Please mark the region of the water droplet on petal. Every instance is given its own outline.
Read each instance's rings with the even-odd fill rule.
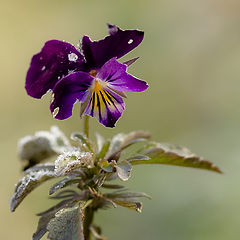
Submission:
[[[52,114],[54,118],[55,118],[59,111],[59,107],[55,108],[53,113]]]
[[[41,69],[43,72],[46,68],[46,66],[43,66]]]
[[[76,62],[78,58],[78,57],[75,53],[71,53],[67,55],[69,56],[68,57],[69,61],[71,61]]]
[[[128,44],[132,44],[133,43],[133,39],[130,39],[128,42]]]

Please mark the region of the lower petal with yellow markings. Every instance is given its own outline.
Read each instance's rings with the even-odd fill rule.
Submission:
[[[96,80],[95,81],[92,87],[91,86],[92,92],[91,90],[90,96],[88,100],[88,104],[85,110],[84,114],[91,115],[89,116],[96,117],[99,121],[99,122],[108,127],[114,127],[116,122],[120,117],[125,107],[122,98],[117,94],[111,90],[107,88],[107,87],[106,83]]]

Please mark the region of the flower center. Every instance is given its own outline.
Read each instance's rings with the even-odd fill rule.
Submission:
[[[91,70],[89,73],[91,76],[96,77],[97,71],[95,70]]]

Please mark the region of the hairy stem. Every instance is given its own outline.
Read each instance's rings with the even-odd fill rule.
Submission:
[[[84,212],[84,217],[83,228],[84,236],[84,240],[91,240],[91,235],[90,228],[93,221],[94,215],[94,209],[93,211],[92,207],[87,207]]]
[[[88,139],[89,135],[89,116],[87,115],[85,115],[84,120],[84,130],[83,128],[84,133]]]

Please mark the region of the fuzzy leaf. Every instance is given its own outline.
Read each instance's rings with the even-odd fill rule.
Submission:
[[[151,137],[151,134],[150,133],[146,131],[141,131],[142,130],[138,131],[134,131],[127,134],[125,136],[122,142],[120,147],[122,148],[123,147],[130,144],[131,143],[135,140],[140,139],[147,139]]]
[[[121,133],[116,135],[112,138],[109,149],[106,155],[106,159],[110,159],[108,158],[114,153],[118,151],[119,151],[121,145],[125,137],[125,134]]]
[[[30,168],[29,168],[23,172],[27,174],[28,173],[34,172],[42,170],[53,172],[54,172],[55,167],[54,163],[46,162],[48,163],[44,163],[38,164]]]
[[[79,206],[75,206],[77,207],[62,209],[55,214],[55,218],[51,219],[48,225],[47,226],[47,230],[49,231],[48,238],[52,240],[84,240],[83,232],[82,219],[82,214],[81,210]]]
[[[77,169],[79,169],[83,167],[87,167],[88,168],[93,167],[94,163],[93,162],[92,154],[88,152],[83,152],[78,149],[73,150],[68,152],[66,152],[58,156],[57,160],[55,162],[55,172],[57,176],[63,176],[69,174],[73,171]]]
[[[163,164],[181,166],[185,167],[189,167],[203,169],[213,171],[220,173],[221,173],[221,170],[216,166],[212,163],[203,159],[200,157],[198,157],[194,154],[188,149],[183,147],[175,146],[170,144],[162,143],[158,143],[155,147],[145,150],[141,153],[149,157],[149,160],[135,160],[131,161],[132,166],[133,165],[142,164]]]
[[[54,172],[55,171],[44,170],[40,170],[38,171],[32,171],[30,172],[19,181],[15,188],[15,192],[11,199],[11,203],[10,206],[11,211],[14,211],[16,208],[23,200],[27,195],[42,183],[46,181],[55,177],[56,176]]]
[[[105,143],[105,140],[103,136],[98,133],[96,133],[96,137],[97,147],[97,151],[98,155],[99,153],[102,149]]]
[[[37,230],[36,231],[33,235],[33,240],[38,240],[42,238],[47,231],[47,226],[50,220],[55,217],[55,215],[56,211],[51,211],[40,217],[38,224]]]
[[[56,205],[45,211],[38,214],[36,215],[39,216],[40,216],[39,223],[38,221],[38,226],[36,231],[33,235],[33,240],[38,240],[42,238],[47,231],[47,226],[51,219],[55,217],[55,215],[60,209],[73,207],[75,204],[77,200],[76,198],[69,198],[71,199],[67,199],[63,200]]]
[[[75,141],[76,141],[82,145],[79,147],[83,148],[84,151],[91,150],[89,151],[94,152],[93,148],[93,144],[90,141],[85,135],[85,134],[79,132],[75,132],[71,134],[71,139]]]
[[[74,176],[67,176],[67,177],[54,184],[50,189],[49,191],[49,195],[51,195],[60,189],[61,189],[67,186],[77,183],[79,183],[80,179],[81,178],[77,178]]]
[[[115,166],[116,170],[117,173],[119,178],[123,181],[127,181],[130,178],[131,174],[132,166],[129,162],[125,161],[120,161],[122,162],[118,163],[119,164]]]
[[[109,161],[112,160],[117,160],[119,159],[121,155],[123,150],[130,147],[130,146],[134,145],[139,142],[144,141],[145,141],[151,136],[149,132],[143,131],[134,131],[127,134],[121,134],[123,133],[114,136],[111,142],[108,153],[107,153],[105,158]],[[130,157],[130,155],[126,157]]]
[[[62,153],[66,148],[70,147],[69,141],[68,140],[64,134],[55,126],[53,126],[50,131],[42,131],[36,132],[34,136],[27,136],[19,140],[18,145],[18,153],[21,159],[24,160],[28,160],[27,167],[32,166],[56,154]]]

